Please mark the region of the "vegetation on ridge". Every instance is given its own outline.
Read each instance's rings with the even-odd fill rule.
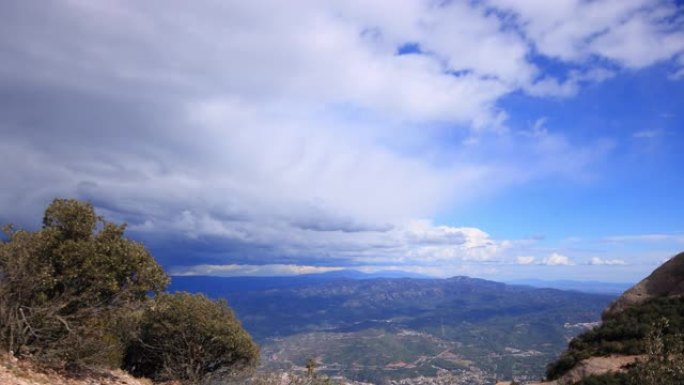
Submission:
[[[237,364],[254,365],[258,356],[258,349],[224,302],[213,302],[204,297],[185,294],[160,294],[168,284],[169,278],[143,245],[124,237],[125,225],[117,225],[97,216],[91,204],[74,200],[55,199],[45,211],[42,228],[34,232],[15,230],[10,224],[4,227],[5,239],[0,240],[0,348],[18,356],[30,357],[50,366],[87,365],[118,367],[123,363],[155,378],[176,379],[192,384],[208,373],[232,367]],[[197,337],[188,340],[186,334],[174,332],[190,326],[191,322]]]
[[[671,385],[684,383],[684,340],[681,335],[670,335],[668,339],[665,335],[669,329],[669,322],[665,317],[651,325],[651,330],[643,341],[646,351],[636,362],[630,365],[620,372],[611,372],[598,375],[591,375],[576,382],[572,385]]]
[[[605,318],[601,325],[574,338],[569,344],[568,348],[559,359],[549,365],[547,371],[547,378],[552,380],[560,377],[574,367],[581,361],[593,356],[604,356],[612,354],[631,355],[648,354],[648,335],[654,332],[654,328],[664,319],[668,321],[668,326],[661,331],[664,343],[668,345],[681,337],[684,332],[684,298],[666,298],[657,298],[643,304],[629,308],[624,311]]]

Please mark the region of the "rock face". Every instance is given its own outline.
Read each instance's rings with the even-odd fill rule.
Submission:
[[[628,290],[608,307],[604,313],[604,318],[612,316],[623,311],[629,307],[643,303],[650,299],[658,297],[671,297],[684,295],[684,251],[673,257],[650,274],[650,275]]]

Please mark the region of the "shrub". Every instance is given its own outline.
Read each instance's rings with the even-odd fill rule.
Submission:
[[[0,238],[0,347],[19,355],[31,356],[49,365],[79,364],[118,367],[124,365],[135,373],[162,379],[175,379],[195,384],[210,372],[215,375],[254,365],[258,358],[258,350],[225,301],[212,301],[203,296],[184,293],[160,294],[168,283],[168,277],[143,245],[124,237],[125,225],[116,225],[97,216],[91,204],[74,200],[55,199],[45,211],[42,228],[34,232],[16,230],[11,226],[4,227],[5,239]]]
[[[225,301],[213,301],[202,295],[185,293],[162,294],[156,297],[152,305],[143,312],[140,322],[139,339],[129,346],[125,360],[125,367],[134,374],[151,377],[157,380],[180,380],[186,383],[199,383],[207,374],[222,371],[228,374],[239,369],[253,366],[257,363],[259,351],[249,335],[242,327]]]
[[[119,366],[125,341],[118,325],[124,323],[132,310],[141,306],[149,293],[162,291],[168,283],[167,276],[142,244],[124,238],[125,225],[115,225],[97,216],[91,204],[74,200],[55,199],[45,211],[42,228],[34,232],[15,230],[10,225],[4,228],[6,240],[0,241],[0,346],[19,355],[31,355],[47,363],[80,363]]]

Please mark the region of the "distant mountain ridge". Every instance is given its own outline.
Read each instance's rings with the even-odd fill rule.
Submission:
[[[322,273],[318,273],[301,275],[301,277],[339,278],[362,279],[389,278],[402,278],[425,279],[435,279],[435,278],[427,275],[411,272],[399,270],[382,270],[370,273],[363,272],[358,270],[350,269],[344,269],[342,270],[338,270]]]
[[[596,281],[555,280],[527,279],[504,281],[505,283],[517,285],[523,285],[540,288],[550,288],[562,290],[571,290],[588,293],[615,294],[621,294],[631,287],[633,283],[620,283]]]
[[[229,292],[259,290],[273,288],[293,287],[303,285],[321,283],[333,280],[344,279],[357,280],[380,279],[384,278],[395,279],[403,278],[437,280],[446,278],[437,278],[422,274],[398,270],[387,270],[367,273],[352,269],[346,269],[320,273],[305,274],[290,276],[230,276],[226,277],[212,276],[173,276],[172,279],[180,280],[194,289],[211,295]],[[539,288],[565,290],[572,290],[586,293],[607,294],[621,294],[633,285],[629,283],[620,283],[596,281],[554,280],[527,279],[499,281],[507,285],[528,286],[534,288]]]
[[[413,278],[379,278],[357,279],[326,274],[308,276],[267,278],[263,277],[173,277],[170,290],[201,291],[213,297],[225,297],[236,312],[243,325],[262,346],[262,363],[268,369],[284,369],[303,366],[309,357],[318,357],[320,371],[330,375],[342,375],[349,379],[377,383],[419,376],[433,377],[444,371],[462,374],[462,382],[451,378],[453,384],[493,383],[494,379],[509,377],[514,373],[522,379],[541,378],[545,363],[557,355],[571,337],[585,329],[587,325],[599,320],[601,311],[616,297],[515,285],[462,276],[445,279]]]
[[[202,292],[212,297],[223,297],[229,294],[274,289],[278,289],[308,285],[315,285],[337,280],[363,280],[387,278],[396,279],[401,278],[424,279],[435,279],[424,275],[408,272],[391,270],[372,273],[366,273],[355,270],[347,269],[322,273],[306,274],[291,276],[227,276],[229,277],[192,275],[187,276],[179,275],[171,277],[171,291],[178,291],[177,287],[181,287],[185,290],[195,292]]]

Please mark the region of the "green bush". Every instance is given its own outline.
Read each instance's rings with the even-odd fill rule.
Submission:
[[[227,374],[238,369],[253,366],[257,363],[259,351],[249,335],[242,327],[225,301],[213,301],[202,295],[185,293],[162,294],[155,298],[153,304],[143,312],[140,322],[139,339],[129,346],[125,360],[125,367],[135,374],[153,378],[157,380],[180,380],[187,383],[197,383],[208,374],[223,370]]]
[[[17,355],[29,356],[51,365],[91,365],[117,367],[124,365],[135,373],[162,379],[182,380],[191,383],[199,382],[207,373],[234,372],[236,368],[254,365],[258,358],[258,348],[237,320],[225,301],[214,302],[201,295],[180,294],[158,294],[168,285],[168,277],[143,245],[124,237],[125,225],[116,225],[97,216],[91,204],[74,200],[56,199],[46,208],[42,228],[36,232],[18,231],[9,225],[4,227],[5,239],[0,238],[0,347]]]
[[[126,340],[117,325],[124,323],[130,312],[144,303],[149,292],[160,292],[168,283],[168,277],[142,244],[124,238],[125,225],[115,225],[97,216],[91,204],[74,200],[55,199],[45,211],[42,228],[34,232],[14,230],[11,226],[4,226],[5,239],[0,242],[0,347],[19,355],[30,355],[49,364],[78,363],[119,366]]]

